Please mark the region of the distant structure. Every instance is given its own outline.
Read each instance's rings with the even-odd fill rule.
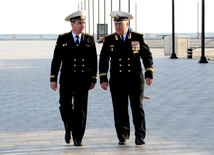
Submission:
[[[88,0],[80,0],[78,3],[78,10],[87,10],[88,14],[87,20],[91,22],[86,22],[88,23],[87,27],[89,31],[87,32],[90,33],[90,27],[92,22],[93,32],[90,34],[96,35],[95,32],[96,32],[98,37],[94,38],[97,39],[99,41],[104,39],[107,34],[108,36],[108,24],[106,22],[106,0],[103,0],[103,4],[104,6],[103,10],[102,7],[100,5],[100,0],[97,1],[98,5],[98,8],[96,13],[94,9],[95,3],[94,5],[94,0],[91,1],[91,6],[90,4],[90,0],[87,1],[89,2],[85,2]],[[94,18],[97,14],[98,22],[97,24],[96,22],[97,27],[97,31],[93,29],[96,27],[94,23]],[[132,0],[128,0],[128,6],[127,10],[130,14],[130,5],[135,3],[129,3]],[[121,10],[122,2],[122,0],[119,0],[119,6],[118,10]],[[104,18],[100,17],[100,11],[101,9],[104,13]],[[111,28],[110,33],[114,33],[112,31],[113,27],[112,20],[110,25],[109,23],[109,25]],[[111,11],[113,11],[113,4],[116,4],[112,2],[114,1],[112,0],[111,0]],[[100,18],[103,19],[104,19],[104,23],[101,24],[100,22]],[[92,8],[92,14],[90,17],[90,5]],[[137,6],[136,4],[135,4],[135,11]],[[131,26],[130,28],[129,26],[130,30],[132,30]],[[137,28],[135,24],[135,29]],[[105,32],[102,34],[100,33]],[[92,19],[92,20],[90,19],[91,17]],[[130,21],[129,24],[130,26]],[[134,2],[136,3],[136,1]],[[136,18],[135,19],[136,21]],[[105,30],[107,31],[104,31]],[[100,32],[101,31],[103,32]]]

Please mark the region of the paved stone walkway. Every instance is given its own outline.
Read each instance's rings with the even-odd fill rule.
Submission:
[[[145,88],[145,95],[152,99],[143,101],[146,117],[147,133],[146,140],[146,145],[140,146],[136,146],[134,142],[134,128],[131,122],[131,137],[126,146],[119,146],[114,127],[113,115],[110,94],[109,90],[105,91],[100,88],[99,80],[94,90],[90,91],[89,97],[87,127],[83,141],[84,147],[75,147],[72,143],[68,145],[64,143],[64,130],[59,111],[58,97],[58,93],[51,90],[49,86],[49,80],[50,66],[53,48],[48,51],[41,51],[37,46],[38,52],[31,54],[30,51],[20,51],[17,54],[14,47],[14,51],[9,53],[0,50],[0,154],[23,155],[49,154],[62,155],[70,154],[75,155],[170,155],[214,155],[214,61],[210,61],[206,64],[199,64],[197,59],[191,59],[181,58],[174,60],[167,57],[154,57],[154,83],[150,86]]]

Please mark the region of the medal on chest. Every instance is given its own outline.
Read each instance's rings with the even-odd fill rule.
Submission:
[[[110,49],[112,53],[114,50],[114,45],[110,45]]]
[[[139,52],[140,48],[140,44],[139,41],[132,41],[131,44],[132,49],[133,53],[134,54],[140,53]]]

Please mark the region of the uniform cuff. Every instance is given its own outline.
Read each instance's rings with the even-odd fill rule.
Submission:
[[[92,76],[92,78],[91,82],[96,83],[97,79],[97,76]]]
[[[100,84],[104,82],[108,82],[108,80],[107,76],[101,76],[100,79]]]
[[[57,77],[54,75],[50,75],[50,82],[57,82]]]
[[[153,72],[151,71],[146,71],[145,76],[145,78],[149,78],[153,79]]]

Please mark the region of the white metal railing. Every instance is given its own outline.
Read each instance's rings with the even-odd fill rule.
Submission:
[[[58,34],[0,34],[0,40],[56,40],[58,36]]]
[[[56,40],[59,34],[0,34],[0,40]],[[145,39],[164,39],[164,36],[172,35],[169,33],[145,33],[144,36]],[[196,33],[180,33],[176,33],[176,37],[177,36],[181,35],[179,36],[185,35],[185,36],[189,35],[191,39],[201,39],[201,35],[197,36]],[[214,37],[214,33],[209,33],[204,37],[207,39],[213,39]],[[94,34],[94,38],[97,42],[97,34]]]

